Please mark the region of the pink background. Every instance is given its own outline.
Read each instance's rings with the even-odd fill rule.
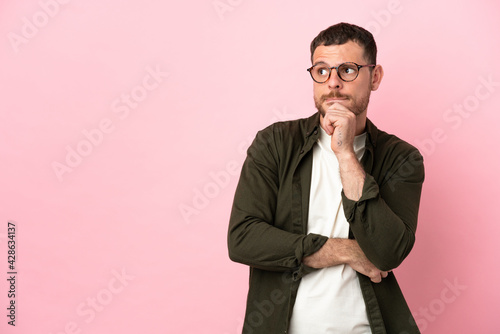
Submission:
[[[426,174],[415,248],[396,274],[423,333],[497,333],[500,327],[498,216],[498,135],[500,88],[498,1],[426,1],[396,0],[333,2],[215,0],[193,1],[84,1],[0,1],[0,92],[0,245],[0,333],[185,333],[232,334],[241,332],[248,278],[246,266],[230,262],[227,256],[226,233],[232,199],[245,151],[257,131],[274,121],[308,116],[315,112],[312,97],[312,82],[305,69],[310,66],[309,44],[319,31],[339,21],[353,22],[373,31],[379,48],[378,62],[384,66],[385,76],[380,89],[372,95],[368,115],[377,125],[420,147],[425,158]],[[16,328],[7,325],[7,221],[17,222]]]

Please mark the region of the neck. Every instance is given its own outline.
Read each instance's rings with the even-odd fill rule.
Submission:
[[[366,109],[365,111],[358,115],[356,115],[356,130],[355,134],[356,136],[361,134],[365,132],[367,115]]]

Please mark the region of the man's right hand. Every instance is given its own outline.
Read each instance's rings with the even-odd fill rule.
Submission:
[[[346,264],[356,271],[370,278],[373,283],[380,283],[383,278],[387,277],[388,273],[387,271],[381,271],[372,264],[364,254],[356,240],[346,239],[329,239],[323,246],[322,248],[315,253],[303,259],[303,263],[308,266],[314,268],[323,268],[341,264]]]
[[[388,271],[382,271],[375,267],[368,259],[364,253],[357,242],[358,241],[347,239],[350,243],[349,250],[350,248],[350,257],[347,263],[351,268],[360,273],[370,278],[372,282],[376,283],[380,283],[382,279],[388,276]]]

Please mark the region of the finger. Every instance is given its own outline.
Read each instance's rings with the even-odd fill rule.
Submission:
[[[334,124],[336,120],[335,119],[333,116],[327,114],[323,119],[323,127],[326,131],[328,135],[332,135],[334,131],[335,126]]]
[[[328,110],[334,110],[344,112],[351,112],[347,107],[340,103],[336,102],[332,104],[328,107]]]
[[[350,122],[349,116],[347,113],[340,111],[341,112],[334,110],[336,111],[327,111],[323,119],[324,124],[332,124],[334,128],[335,127],[340,127],[347,126]]]
[[[381,272],[381,274],[382,278],[386,278],[388,276],[388,272]]]
[[[382,278],[380,274],[376,274],[378,275],[371,277],[371,281],[375,283],[380,283],[382,280]]]

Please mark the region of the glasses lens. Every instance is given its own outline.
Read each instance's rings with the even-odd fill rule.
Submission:
[[[358,69],[355,63],[344,63],[339,66],[338,71],[339,74],[342,79],[346,81],[353,81],[358,75]]]
[[[330,68],[325,65],[318,65],[316,66],[312,67],[311,74],[314,80],[320,83],[326,82],[328,80],[330,73]]]

